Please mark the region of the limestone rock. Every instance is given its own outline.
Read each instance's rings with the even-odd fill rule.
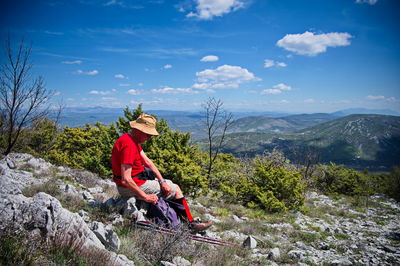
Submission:
[[[251,236],[248,236],[244,242],[243,241],[243,246],[247,248],[253,249],[256,248],[257,244],[257,242],[255,238]]]
[[[113,228],[109,225],[104,225],[103,223],[95,221],[90,224],[90,227],[95,234],[102,243],[107,247],[115,251],[119,250],[120,246],[120,240],[117,235],[112,229]]]
[[[192,264],[189,261],[181,257],[177,256],[178,257],[174,257],[172,261],[173,264],[181,266],[189,266]]]
[[[272,260],[277,260],[279,259],[281,255],[280,253],[280,249],[278,248],[274,248],[272,249],[271,249],[268,255],[268,258]]]

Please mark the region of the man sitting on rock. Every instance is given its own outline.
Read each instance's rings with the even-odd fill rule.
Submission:
[[[185,209],[185,215],[190,224],[192,230],[199,231],[205,230],[212,225],[212,221],[201,223],[195,222],[192,216],[186,200],[179,186],[168,180],[163,178],[161,174],[153,162],[145,154],[140,144],[159,134],[156,129],[156,119],[152,116],[146,114],[142,114],[134,121],[130,121],[131,132],[123,134],[115,143],[112,152],[112,168],[114,176],[113,181],[116,183],[118,191],[123,198],[127,199],[133,197],[143,200],[152,204],[156,204],[159,196],[163,195],[167,199],[173,200],[183,205]]]

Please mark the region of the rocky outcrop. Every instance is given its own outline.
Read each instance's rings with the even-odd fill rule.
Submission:
[[[22,154],[15,155],[15,154],[0,160],[0,209],[1,213],[0,217],[0,231],[8,227],[12,227],[18,230],[23,230],[32,234],[39,235],[48,241],[54,241],[58,244],[83,250],[87,249],[90,250],[96,249],[101,251],[107,253],[110,260],[107,264],[112,265],[134,265],[123,255],[119,255],[113,252],[106,250],[104,245],[97,235],[91,230],[84,220],[79,214],[73,213],[63,208],[57,199],[43,192],[38,193],[32,197],[25,197],[22,193],[22,189],[33,184],[44,182],[45,179],[35,178],[31,172],[15,169],[15,165],[30,163],[33,167],[44,171],[49,169],[49,164],[40,160],[34,160],[33,156]],[[117,236],[109,230],[105,233],[111,236],[112,242],[109,246],[116,250],[119,248],[119,240],[116,240]]]

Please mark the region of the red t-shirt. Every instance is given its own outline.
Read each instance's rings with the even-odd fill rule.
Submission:
[[[146,181],[133,176],[137,175],[144,170],[142,158],[140,155],[142,148],[140,144],[135,142],[128,133],[124,133],[115,143],[112,152],[112,171],[115,176],[121,176],[121,164],[128,164],[132,166],[132,170],[131,175],[136,184],[139,186],[145,183]],[[121,179],[113,177],[113,181],[119,186],[126,187],[121,183]]]

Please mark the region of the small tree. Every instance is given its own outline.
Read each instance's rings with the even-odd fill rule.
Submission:
[[[208,159],[207,174],[208,178],[210,178],[214,163],[218,155],[224,144],[224,140],[226,132],[233,122],[233,117],[232,113],[228,112],[222,108],[223,106],[223,102],[214,98],[209,98],[207,102],[203,104],[204,112],[205,123],[208,140]]]
[[[32,78],[31,71],[32,65],[30,62],[31,46],[27,46],[22,39],[15,53],[13,49],[12,50],[10,37],[5,40],[5,62],[1,63],[0,68],[0,114],[1,120],[0,124],[2,128],[0,132],[4,134],[2,138],[4,142],[3,153],[6,155],[11,152],[19,137],[23,128],[35,121],[48,115],[48,108],[46,104],[48,100],[52,95],[52,92],[45,88],[43,77]]]

